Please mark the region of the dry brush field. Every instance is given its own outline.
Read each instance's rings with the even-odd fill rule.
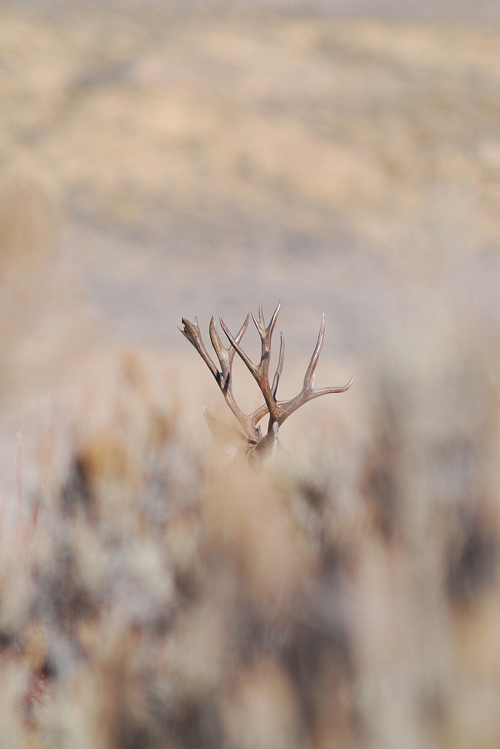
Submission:
[[[438,22],[418,23],[271,13],[176,13],[152,9],[16,9],[1,5],[0,18],[0,747],[47,749],[375,749],[436,747],[492,749],[500,743],[500,337],[500,28]],[[298,410],[282,428],[283,451],[257,468],[227,456],[203,423],[203,405],[231,424],[211,375],[176,327],[198,313],[205,342],[210,316],[221,314],[233,332],[261,301],[267,320],[281,297],[279,326],[288,341],[280,396],[298,393],[324,309],[327,333],[317,375],[319,388],[356,378],[349,392],[322,397]],[[235,365],[235,396],[248,413],[259,405],[258,388],[240,364]],[[247,349],[256,361],[259,339],[249,329]]]

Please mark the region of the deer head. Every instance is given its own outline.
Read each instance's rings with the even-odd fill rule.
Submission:
[[[340,393],[349,389],[354,377],[344,386],[314,389],[314,376],[323,343],[325,326],[324,312],[317,342],[305,374],[302,391],[295,397],[286,401],[280,401],[276,398],[279,381],[282,372],[284,355],[284,336],[280,334],[280,348],[277,368],[271,385],[269,379],[269,369],[271,349],[271,341],[281,303],[280,301],[267,327],[264,321],[262,306],[260,304],[258,320],[253,313],[249,313],[237,335],[233,336],[220,317],[220,324],[230,344],[228,348],[222,345],[213,316],[209,328],[210,339],[220,364],[220,371],[205,348],[199,328],[197,315],[193,324],[183,317],[182,322],[184,326],[180,331],[196,349],[209,368],[216,380],[228,405],[243,429],[247,456],[252,462],[273,452],[276,447],[279,427],[293,412],[312,399],[331,393]],[[235,402],[232,387],[232,367],[235,353],[237,353],[255,379],[262,393],[265,403],[250,415],[245,415]],[[261,339],[261,356],[259,364],[255,365],[241,347],[240,343],[248,327],[251,316]],[[267,433],[262,433],[259,422],[269,413]]]

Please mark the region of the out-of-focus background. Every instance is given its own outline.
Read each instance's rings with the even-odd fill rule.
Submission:
[[[500,51],[495,23],[478,23],[488,8],[477,5],[477,18],[463,21],[455,5],[439,20],[424,20],[431,9],[393,3],[356,6],[351,18],[342,4],[272,5],[237,4],[226,8],[199,2],[191,12],[181,4],[110,5],[5,3],[2,7],[0,149],[2,172],[22,169],[46,182],[62,207],[64,228],[60,252],[104,329],[123,341],[186,349],[176,327],[182,315],[207,322],[211,314],[222,314],[234,328],[260,300],[268,311],[282,298],[282,323],[292,347],[310,346],[322,308],[327,315],[327,349],[337,357],[357,356],[359,372],[373,355],[387,359],[394,335],[405,325],[408,347],[423,367],[432,346],[444,359],[455,345],[490,355],[494,346],[490,339],[498,322],[498,267],[500,143],[498,98]],[[83,299],[68,295],[72,314],[78,316]],[[69,337],[75,338],[65,312]]]
[[[199,591],[217,636],[238,646],[228,660],[214,654],[210,674],[198,672],[182,649],[203,663],[211,644],[189,619],[178,622],[162,667],[171,681],[156,694],[160,720],[141,691],[141,709],[117,698],[124,721],[143,726],[134,744],[120,735],[104,746],[344,747],[499,746],[500,484],[500,7],[498,3],[317,0],[225,3],[182,0],[162,3],[0,2],[0,406],[2,412],[0,492],[16,534],[18,507],[30,506],[29,523],[44,529],[59,486],[64,518],[76,501],[110,514],[121,482],[134,487],[169,539],[153,542],[184,569],[180,594],[152,588],[147,595],[180,611]],[[261,301],[268,319],[279,299],[287,347],[280,396],[292,397],[299,388],[324,310],[327,334],[317,376],[318,386],[340,384],[357,374],[350,393],[318,400],[297,413],[281,431],[296,466],[268,501],[289,506],[292,522],[258,504],[233,520],[234,497],[263,490],[212,477],[196,450],[211,449],[200,406],[220,409],[221,397],[205,365],[177,330],[181,317],[198,318],[207,340],[209,318],[220,314],[233,331]],[[29,605],[13,603],[0,618],[0,633],[20,631],[28,687],[8,687],[13,706],[21,693],[30,737],[38,725],[49,746],[69,746],[94,710],[91,685],[56,691],[88,654],[100,689],[112,673],[138,676],[124,655],[129,647],[147,673],[157,643],[138,656],[137,619],[118,608],[126,589],[115,583],[101,599],[88,581],[105,574],[85,557],[91,628],[70,632],[47,617],[34,581]],[[131,627],[126,646],[100,650],[117,628],[98,619],[104,601],[112,600]],[[237,392],[249,409],[259,403],[249,378],[237,364]],[[244,576],[233,589],[215,562],[214,547]],[[266,595],[279,601],[280,637],[270,638]],[[282,601],[295,584],[308,591],[298,610]],[[307,555],[307,574],[288,557],[287,544]],[[168,448],[153,471],[149,439]],[[181,517],[159,509],[166,496],[182,508]],[[178,561],[203,538],[200,560]],[[21,730],[0,718],[12,747]],[[70,419],[61,403],[69,392],[78,404]],[[255,331],[247,333],[250,355],[259,355]],[[268,524],[265,554],[259,545],[262,517]],[[302,541],[280,535],[297,522]],[[281,569],[271,583],[254,570]],[[261,698],[278,706],[271,716],[259,707]],[[293,635],[283,622],[289,614],[299,624]],[[97,746],[98,728],[88,734],[88,746]],[[178,718],[180,693],[189,718]],[[113,439],[101,437],[111,419]],[[153,425],[143,436],[144,412]],[[73,712],[82,698],[89,711]]]

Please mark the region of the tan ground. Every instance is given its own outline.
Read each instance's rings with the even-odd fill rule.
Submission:
[[[497,84],[500,73],[499,32],[490,29],[359,20],[292,18],[261,14],[249,17],[202,16],[174,18],[159,14],[68,12],[43,19],[2,10],[1,143],[3,165],[33,167],[53,181],[67,205],[83,209],[87,202],[99,215],[134,222],[149,220],[152,215],[231,211],[277,218],[293,226],[321,226],[334,211],[351,233],[396,251],[408,241],[405,233],[429,208],[433,190],[450,184],[472,194],[471,205],[479,238],[491,241],[498,231],[499,159]]]
[[[297,349],[309,348],[321,308],[326,310],[333,352],[365,357],[381,351],[386,359],[395,321],[428,328],[425,316],[459,320],[461,328],[486,328],[481,345],[488,350],[492,323],[497,324],[498,233],[500,226],[500,141],[498,134],[500,63],[500,32],[493,27],[278,16],[274,14],[169,16],[166,11],[98,11],[17,12],[2,8],[0,28],[0,158],[4,174],[21,170],[37,177],[64,209],[63,262],[105,323],[110,323],[125,341],[183,347],[176,329],[180,316],[223,314],[235,328],[248,309],[262,301],[268,310],[283,298],[283,323]]]

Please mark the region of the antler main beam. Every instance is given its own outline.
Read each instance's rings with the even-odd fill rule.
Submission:
[[[291,414],[307,402],[324,394],[345,392],[353,382],[354,376],[344,386],[314,389],[315,372],[323,345],[325,326],[325,316],[322,312],[322,320],[317,342],[305,374],[302,391],[292,399],[280,402],[276,398],[278,386],[283,367],[284,355],[284,336],[280,334],[280,349],[277,368],[271,386],[269,380],[269,370],[272,337],[281,305],[280,301],[267,327],[264,320],[262,305],[260,305],[258,319],[252,312],[251,316],[261,339],[261,357],[258,365],[254,364],[239,344],[249,324],[250,313],[237,335],[233,336],[221,318],[220,324],[230,343],[230,348],[225,348],[222,344],[212,316],[209,329],[210,337],[221,367],[220,372],[204,347],[198,324],[198,317],[193,324],[183,318],[184,329],[179,329],[201,355],[217,381],[229,406],[244,429],[248,440],[248,450],[255,450],[259,451],[276,442],[278,429]],[[264,398],[265,403],[252,414],[246,417],[235,402],[232,390],[232,366],[235,353],[240,357],[258,384]],[[269,412],[269,422],[267,434],[263,436],[258,425],[260,420]]]

